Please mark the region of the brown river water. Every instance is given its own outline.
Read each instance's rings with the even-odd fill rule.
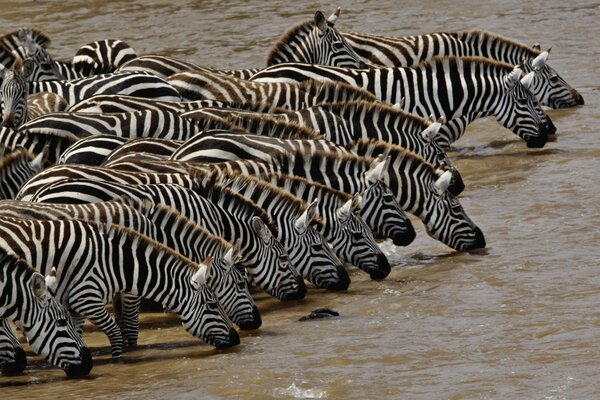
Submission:
[[[600,248],[600,133],[600,63],[600,2],[547,0],[543,2],[463,0],[459,2],[368,0],[335,4],[306,1],[247,1],[243,5],[226,1],[3,1],[0,5],[0,21],[3,33],[26,25],[42,29],[53,39],[51,53],[58,58],[70,58],[79,46],[94,40],[112,38],[126,40],[139,54],[160,53],[181,57],[212,67],[238,68],[264,65],[268,47],[286,28],[310,17],[320,8],[328,16],[338,5],[343,7],[337,29],[392,35],[404,35],[481,28],[527,43],[540,42],[543,48],[553,47],[549,63],[584,96],[586,104],[578,108],[548,111],[558,129],[556,140],[537,150],[526,149],[526,144],[491,118],[473,124],[451,154],[467,185],[460,202],[486,235],[487,249],[476,253],[458,253],[426,236],[419,221],[415,221],[418,237],[412,245],[403,249],[386,243],[382,246],[395,268],[385,281],[370,281],[364,273],[351,269],[352,284],[348,293],[330,293],[312,288],[302,302],[281,303],[259,293],[256,298],[264,319],[261,329],[241,334],[241,345],[229,351],[217,351],[189,336],[172,315],[144,314],[139,348],[124,355],[122,363],[111,363],[107,338],[87,324],[84,338],[93,351],[95,364],[89,379],[67,380],[62,372],[33,356],[24,376],[0,378],[1,398],[179,398],[285,399],[290,398],[349,399],[401,398],[408,399],[591,399],[600,397]],[[297,319],[319,307],[330,307],[340,312],[340,318],[301,322]]]

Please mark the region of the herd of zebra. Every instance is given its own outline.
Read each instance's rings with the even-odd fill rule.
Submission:
[[[465,251],[486,247],[484,235],[458,202],[465,185],[446,152],[473,120],[491,115],[532,147],[542,147],[557,130],[542,107],[563,108],[583,104],[583,98],[546,63],[550,52],[483,31],[435,33],[409,37],[392,37],[337,31],[338,10],[327,19],[322,12],[285,32],[271,48],[265,69],[221,70],[162,55],[139,55],[121,40],[100,40],[81,47],[70,61],[54,61],[47,50],[49,38],[39,30],[24,28],[0,37],[2,123],[0,127],[0,334],[0,363],[4,374],[20,374],[26,366],[25,352],[7,321],[12,321],[25,336],[31,349],[72,376],[85,376],[92,370],[92,356],[81,338],[83,322],[87,318],[108,336],[114,359],[138,342],[140,299],[149,299],[178,314],[186,331],[219,349],[240,343],[234,324],[241,329],[257,329],[263,323],[249,288],[256,287],[283,301],[305,298],[307,291],[305,280],[316,287],[344,291],[350,287],[347,265],[354,265],[374,279],[384,279],[392,269],[378,242],[387,238],[400,247],[410,244],[416,235],[406,212],[421,219],[429,236],[456,250]],[[105,307],[112,301],[114,316]]]

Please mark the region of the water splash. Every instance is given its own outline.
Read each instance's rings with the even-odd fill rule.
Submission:
[[[304,389],[299,387],[293,382],[289,387],[285,388],[277,388],[273,390],[273,395],[279,397],[288,397],[296,399],[326,399],[327,392],[325,391],[314,388]]]

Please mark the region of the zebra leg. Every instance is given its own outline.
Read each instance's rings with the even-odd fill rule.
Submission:
[[[141,302],[141,298],[132,294],[122,293],[121,296],[121,311],[120,324],[123,335],[127,343],[128,347],[136,347],[139,333],[139,314]]]
[[[106,309],[104,304],[100,301],[96,301],[88,296],[85,298],[79,298],[73,303],[71,303],[72,308],[82,317],[87,318],[107,335],[111,345],[111,351],[113,359],[117,359],[121,357],[123,349],[123,338],[120,330],[118,326],[114,321]]]
[[[7,320],[3,318],[0,318],[0,366],[3,375],[17,375],[23,372],[27,364],[26,354],[19,341],[10,327]]]

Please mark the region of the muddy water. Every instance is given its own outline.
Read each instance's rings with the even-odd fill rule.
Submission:
[[[567,399],[598,398],[600,362],[600,279],[597,271],[600,263],[600,179],[599,102],[600,4],[586,1],[546,1],[535,5],[511,0],[486,4],[472,0],[443,3],[430,1],[406,2],[386,1],[345,1],[338,28],[374,33],[404,35],[444,30],[483,28],[528,43],[537,42],[552,49],[550,64],[585,97],[585,107],[549,112],[559,130],[556,140],[540,150],[531,150],[493,120],[479,121],[471,127],[452,153],[467,185],[460,202],[486,235],[488,246],[484,252],[460,254],[425,236],[418,222],[418,239],[408,249],[383,245],[395,268],[387,280],[375,283],[357,271],[350,272],[353,280],[349,293],[337,294],[312,289],[304,301],[283,304],[257,294],[264,323],[260,330],[242,334],[242,344],[229,352],[218,352],[188,336],[172,316],[157,314],[144,315],[140,349],[126,354],[122,363],[110,363],[106,337],[88,326],[84,337],[95,353],[95,367],[89,380],[66,380],[62,372],[34,358],[24,377],[0,377],[2,398],[94,397],[101,398],[229,398],[252,399],[279,398],[422,398],[475,399],[490,398]],[[161,53],[183,57],[206,65],[228,68],[262,66],[269,45],[288,25],[305,19],[321,6],[327,14],[337,5],[299,0],[293,3],[249,1],[241,5],[212,1],[146,1],[142,2],[96,1],[0,3],[0,20],[3,32],[25,25],[41,28],[53,38],[52,52],[58,57],[70,57],[81,44],[102,38],[124,39],[140,53]],[[343,314],[339,319],[303,322],[296,319],[318,307],[331,307]]]

